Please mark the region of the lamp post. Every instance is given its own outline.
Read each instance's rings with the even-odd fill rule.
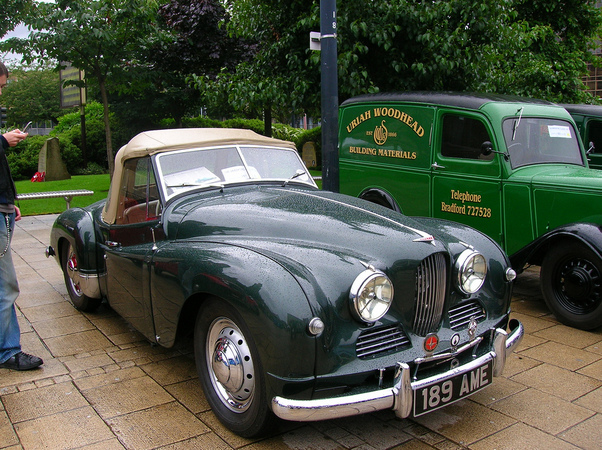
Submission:
[[[337,29],[336,0],[320,0],[321,52],[321,104],[322,126],[322,188],[326,190],[338,192],[339,188],[338,141],[338,84],[337,61]]]

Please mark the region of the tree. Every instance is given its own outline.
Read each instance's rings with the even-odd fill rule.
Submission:
[[[319,30],[319,1],[291,0],[223,0],[233,18],[228,24],[229,32],[257,42],[258,50],[252,61],[241,64],[234,71],[224,72],[216,79],[216,89],[228,93],[229,102],[238,109],[245,109],[249,111],[263,111],[267,131],[273,110],[281,118],[291,112],[309,112],[317,115],[320,110],[319,92],[320,88],[319,55],[309,53],[309,32]]]
[[[338,3],[338,63],[340,100],[363,93],[381,91],[422,90],[441,90],[478,91],[526,95],[558,101],[587,101],[591,98],[584,92],[581,77],[586,74],[586,62],[593,59],[589,44],[598,36],[602,17],[599,9],[589,0],[561,0],[554,2],[543,0],[457,0],[435,1],[395,0],[348,0]],[[231,31],[258,38],[260,51],[251,65],[244,65],[226,78],[238,85],[229,87],[231,93],[240,94],[239,103],[260,83],[269,84],[272,92],[262,99],[283,102],[292,108],[308,108],[319,103],[319,55],[307,51],[309,31],[319,31],[319,0],[225,0],[232,15]],[[245,78],[253,81],[245,84]]]
[[[32,0],[3,0],[3,4],[0,8],[0,38],[10,31],[11,31],[21,22],[22,18],[26,16],[32,4]]]
[[[172,0],[158,9],[162,25],[173,31],[175,35],[174,41],[152,53],[152,63],[162,74],[162,84],[166,93],[172,93],[166,100],[172,99],[174,95],[182,94],[191,98],[184,79],[193,74],[208,80],[215,80],[222,71],[231,72],[240,63],[250,60],[256,51],[256,45],[249,40],[229,34],[227,27],[229,17],[226,10],[219,0]],[[195,89],[196,93],[201,95],[204,106],[209,106],[217,116],[227,116],[232,110],[223,107],[224,103],[214,89],[203,91]],[[170,101],[164,106],[173,108],[184,103],[181,101]]]
[[[36,3],[34,11],[24,18],[24,22],[34,30],[27,39],[12,39],[7,41],[9,48],[23,54],[25,62],[50,58],[60,62],[70,62],[73,66],[85,71],[87,82],[97,82],[104,109],[104,116],[108,165],[111,175],[114,167],[114,159],[109,118],[109,90],[126,92],[137,87],[138,83],[145,82],[145,78],[134,78],[133,75],[148,77],[153,77],[150,68],[145,71],[137,70],[148,55],[149,50],[166,36],[156,26],[157,1],[153,0],[57,0],[56,3]]]
[[[36,69],[27,69],[19,68],[11,70],[11,82],[3,92],[2,100],[4,104],[10,108],[9,121],[11,125],[20,126],[30,121],[38,122],[43,121],[51,121],[55,123],[62,114],[57,87],[59,83],[59,76],[55,71],[47,67],[41,67]]]

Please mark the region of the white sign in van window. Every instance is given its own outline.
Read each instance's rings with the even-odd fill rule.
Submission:
[[[553,138],[571,138],[570,127],[566,126],[554,125],[549,125],[548,128],[549,136]]]

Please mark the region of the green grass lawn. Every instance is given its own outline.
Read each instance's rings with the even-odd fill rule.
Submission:
[[[86,189],[95,192],[90,196],[74,197],[71,202],[70,207],[79,207],[86,206],[102,199],[106,199],[110,183],[110,178],[108,174],[92,175],[73,176],[68,180],[41,182],[32,182],[28,180],[19,181],[15,183],[18,194],[82,189]],[[64,198],[52,198],[50,199],[28,199],[17,201],[17,205],[21,210],[22,216],[35,215],[51,214],[63,212],[66,208],[66,202]]]
[[[68,190],[85,189],[93,191],[95,195],[89,196],[74,197],[71,202],[71,207],[83,207],[106,198],[110,183],[110,178],[108,174],[101,175],[91,175],[73,176],[68,180],[41,182],[32,182],[28,180],[15,182],[18,194]],[[50,198],[52,199],[28,200],[21,200],[17,202],[23,216],[34,215],[52,214],[63,212],[66,208],[66,203],[64,198]],[[312,176],[321,176],[321,172],[313,170],[311,172]],[[317,185],[321,188],[322,184],[322,180],[316,180]]]

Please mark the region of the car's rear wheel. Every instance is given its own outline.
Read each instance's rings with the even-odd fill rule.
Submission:
[[[579,242],[565,241],[553,247],[546,256],[542,265],[540,278],[542,293],[547,306],[562,323],[580,329],[587,330],[602,326],[602,262],[596,254],[584,244]]]
[[[102,299],[92,298],[85,295],[81,288],[78,272],[78,258],[73,246],[69,243],[62,246],[62,255],[61,260],[64,279],[67,290],[70,300],[76,309],[83,311],[92,311],[98,308]]]
[[[239,314],[231,307],[216,299],[211,299],[200,309],[196,321],[194,339],[197,371],[207,399],[214,413],[227,428],[244,437],[256,436],[265,432],[274,417],[268,406],[265,394],[265,379],[257,350],[249,331]]]

